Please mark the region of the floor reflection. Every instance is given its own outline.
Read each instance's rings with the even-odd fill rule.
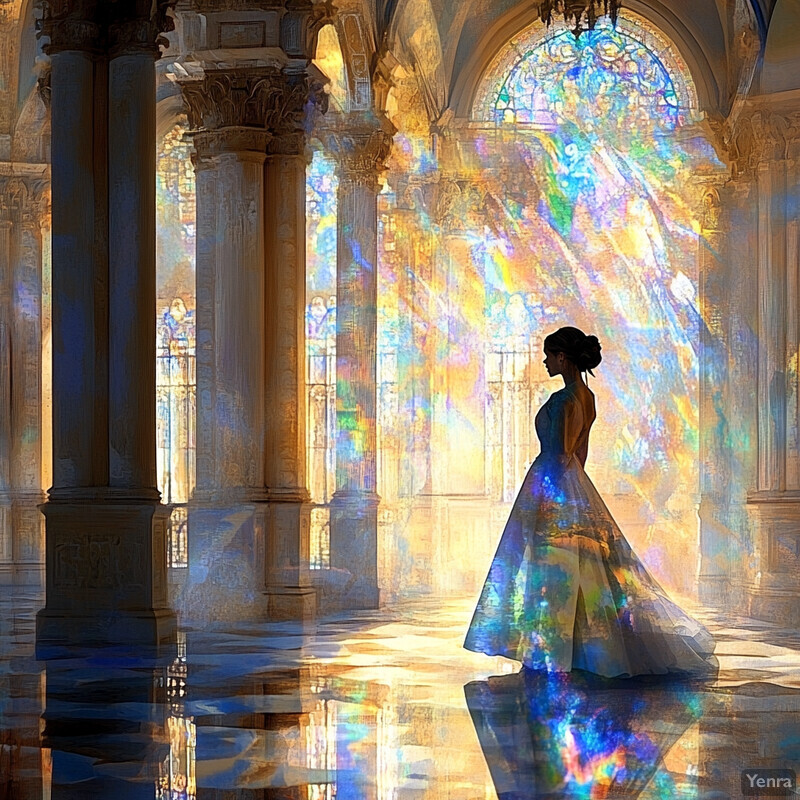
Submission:
[[[33,621],[38,600],[11,606],[0,594],[0,800],[154,800],[482,800],[536,798],[674,800],[738,800],[743,768],[799,768],[800,750],[800,644],[794,631],[697,612],[717,637],[720,671],[716,681],[699,684],[597,680],[585,675],[547,676],[519,672],[516,663],[469,653],[460,648],[473,599],[428,601],[321,621],[315,630],[254,623],[185,631],[172,654],[156,661],[112,651],[73,652],[47,662],[35,661]]]
[[[704,693],[689,685],[674,682],[667,686],[660,682],[600,680],[579,671],[570,674],[546,673],[524,670],[518,673],[469,683],[464,687],[467,703],[500,800],[537,800],[541,798],[639,798],[645,787],[653,781],[662,789],[662,798],[696,797],[697,764],[689,764],[679,783],[663,767],[663,759],[691,724],[701,717]]]
[[[48,662],[46,666],[46,703],[43,715],[42,746],[51,752],[51,800],[105,800],[112,798],[123,800],[153,800],[159,765],[167,759],[169,748],[166,732],[165,683],[163,679],[163,667],[116,657],[109,653]]]

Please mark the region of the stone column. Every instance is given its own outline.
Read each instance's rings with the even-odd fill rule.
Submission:
[[[274,76],[268,127],[272,134],[265,166],[266,289],[264,306],[266,357],[266,430],[264,456],[264,473],[266,496],[266,586],[270,619],[308,619],[316,613],[316,594],[310,579],[310,499],[306,479],[305,298],[305,221],[306,129],[308,109],[316,107],[324,111],[321,83],[307,71],[286,68]]]
[[[730,341],[730,327],[727,323],[725,310],[730,308],[732,298],[730,286],[732,278],[728,271],[725,208],[722,201],[725,195],[720,182],[706,185],[702,195],[701,230],[698,256],[700,363],[699,443],[700,455],[700,563],[698,575],[698,592],[704,602],[719,605],[726,601],[730,589],[731,567],[731,543],[726,533],[726,506],[730,499],[731,464],[724,462],[729,444],[724,435],[729,374],[728,365]]]
[[[44,520],[38,508],[45,498],[42,483],[42,262],[43,250],[41,217],[47,212],[47,182],[42,178],[13,178],[7,187],[13,222],[11,241],[11,322],[9,342],[10,358],[10,436],[11,542],[15,583],[41,583],[44,560]]]
[[[50,646],[112,641],[155,646],[171,639],[175,616],[167,609],[165,532],[168,510],[160,504],[155,471],[155,221],[152,154],[155,150],[155,65],[158,32],[166,27],[166,2],[153,3],[141,14],[130,6],[112,11],[89,0],[70,3],[44,3],[43,32],[51,64],[52,174],[53,485],[46,504],[47,604],[37,619],[37,645],[46,655]]]
[[[311,65],[318,31],[328,17],[329,7],[308,2],[239,2],[227,5],[205,0],[180,6],[182,55],[179,73],[193,125],[204,132],[196,137],[198,152],[198,486],[194,504],[236,499],[236,518],[221,519],[221,538],[197,551],[198,526],[190,520],[190,576],[214,589],[237,586],[242,614],[258,616],[263,602],[270,618],[309,618],[316,604],[308,573],[310,509],[305,470],[305,183],[307,112],[321,100],[320,74]]]
[[[440,495],[437,534],[433,539],[433,589],[439,596],[456,590],[473,591],[477,580],[485,577],[485,563],[491,556],[485,531],[489,529],[491,508],[485,494],[485,337],[485,280],[482,263],[473,263],[468,217],[476,200],[475,189],[468,180],[444,174],[440,180],[437,193],[436,216],[440,233],[438,264],[440,291],[435,294],[443,306],[435,312],[446,317],[441,323],[436,357],[433,366],[433,494]]]
[[[339,591],[331,594],[330,603],[348,608],[377,608],[379,604],[378,571],[378,515],[376,430],[377,378],[377,196],[380,189],[378,179],[390,151],[393,131],[390,124],[366,116],[344,121],[345,129],[331,138],[338,158],[339,183],[338,200],[337,264],[336,412],[337,428],[336,457],[336,490],[331,503],[331,568],[337,571],[342,584]]]
[[[11,442],[11,378],[10,374],[11,362],[10,357],[11,295],[11,220],[3,217],[0,221],[0,572],[0,581],[4,583],[11,582],[13,573],[12,559],[10,512],[11,494],[10,458]],[[0,186],[0,197],[5,198],[5,186]],[[7,213],[7,208],[2,209]]]
[[[747,499],[757,525],[745,577],[744,591],[749,614],[791,624],[800,624],[800,595],[796,579],[800,563],[800,409],[798,405],[798,350],[800,327],[797,220],[792,217],[797,201],[798,158],[797,139],[800,128],[800,113],[796,109],[764,108],[754,111],[748,122],[752,131],[758,211],[757,229],[758,355],[757,405],[758,421],[758,463],[755,489]]]
[[[431,586],[433,582],[432,538],[436,535],[436,522],[431,480],[432,462],[431,430],[432,416],[432,370],[435,360],[436,328],[441,317],[437,314],[433,283],[433,237],[421,219],[423,186],[418,184],[405,186],[403,175],[395,178],[398,205],[394,212],[397,221],[396,241],[401,303],[405,302],[406,318],[404,322],[409,349],[403,361],[405,371],[400,373],[400,406],[407,426],[409,451],[403,454],[401,462],[401,492],[409,509],[394,526],[394,540],[383,545],[393,547],[394,581],[395,595],[402,595],[402,586]]]
[[[274,79],[274,69],[209,70],[202,79],[181,84],[193,127],[197,184],[197,485],[190,505],[189,528],[189,578],[184,588],[183,611],[192,618],[261,618],[267,613],[264,601],[264,555],[265,337],[265,286],[264,167],[270,134],[265,128],[267,105]]]

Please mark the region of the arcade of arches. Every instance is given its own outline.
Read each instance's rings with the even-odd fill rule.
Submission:
[[[50,581],[40,625],[136,608],[157,637],[175,610],[189,618],[312,618],[318,609],[369,608],[400,596],[475,592],[517,487],[536,449],[531,416],[550,389],[540,365],[542,334],[566,322],[594,330],[606,345],[597,385],[601,414],[592,439],[591,474],[641,555],[670,589],[761,615],[800,620],[797,588],[800,469],[795,171],[797,113],[791,48],[748,2],[665,18],[653,10],[624,8],[615,29],[606,20],[577,39],[560,23],[545,28],[531,8],[487,9],[453,20],[421,2],[378,8],[190,3],[159,3],[157,14],[102,12],[91,3],[4,5],[2,368],[0,572],[7,583]],[[144,570],[129,589],[131,563]]]
[[[313,0],[3,0],[0,20],[0,585],[42,593],[36,620],[37,651],[49,658],[65,647],[131,641],[155,647],[175,642],[176,626],[318,621],[333,613],[368,612],[398,601],[477,596],[521,478],[537,452],[533,415],[555,385],[541,367],[543,335],[570,323],[599,336],[605,358],[590,383],[599,405],[586,468],[637,552],[670,591],[704,605],[790,626],[800,625],[800,255],[798,247],[798,165],[800,146],[800,7],[795,0],[630,0],[614,27],[604,18],[577,38],[557,16],[545,27],[535,1]]]

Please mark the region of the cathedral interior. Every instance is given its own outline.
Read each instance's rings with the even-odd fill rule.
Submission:
[[[490,800],[614,798],[717,800],[757,796],[744,772],[799,769],[800,749],[800,0],[517,0],[0,0],[0,800],[240,800]],[[605,358],[589,382],[599,405],[586,468],[634,549],[670,594],[715,634],[719,674],[704,684],[589,682],[577,676],[522,676],[515,662],[462,650],[464,632],[516,491],[537,451],[533,414],[557,385],[542,368],[542,338],[564,324],[598,335]]]

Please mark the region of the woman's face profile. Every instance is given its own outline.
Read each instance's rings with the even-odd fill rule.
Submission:
[[[543,363],[546,368],[548,373],[551,377],[562,373],[563,363],[565,357],[563,353],[554,353],[545,348],[544,350],[545,356]]]

